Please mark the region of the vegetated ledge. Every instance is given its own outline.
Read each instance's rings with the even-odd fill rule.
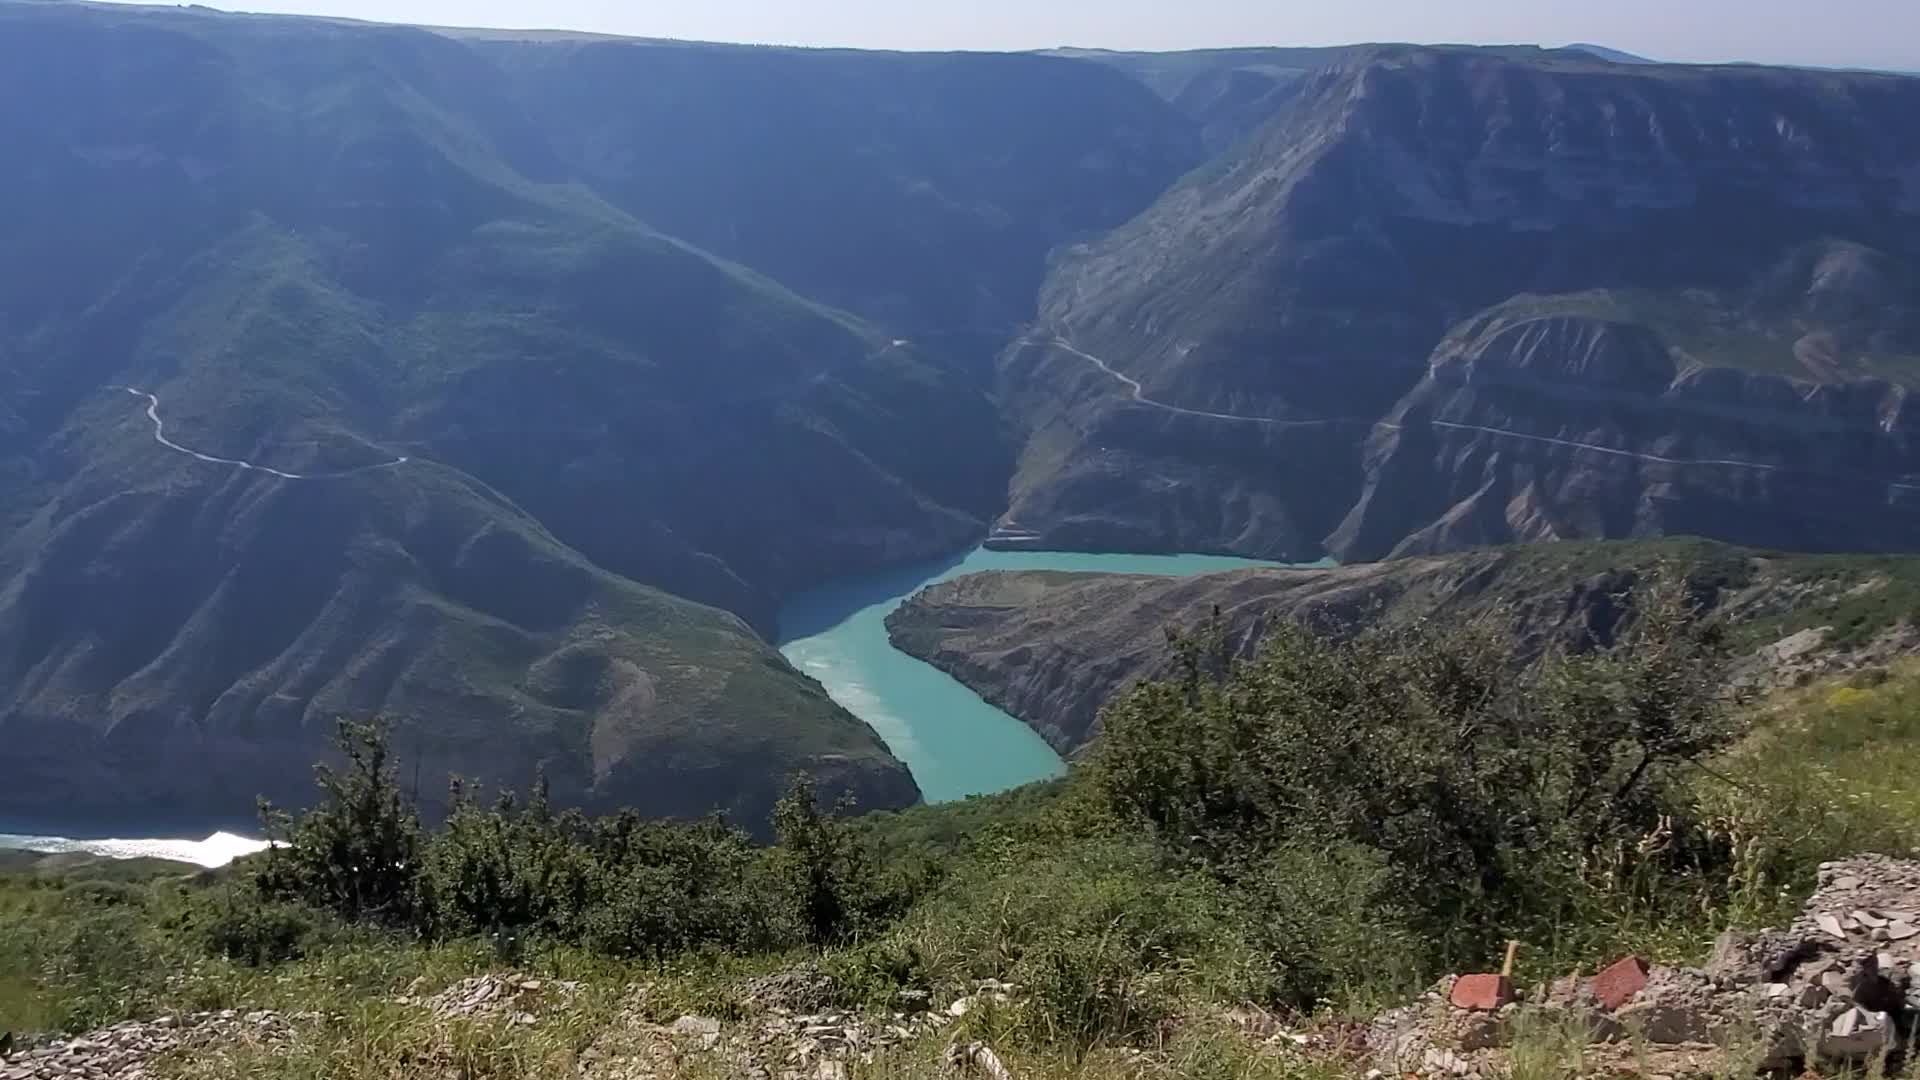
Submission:
[[[1801,555],[1758,552],[1708,541],[1682,539],[1535,545],[1318,569],[1256,569],[1182,579],[1068,572],[989,572],[937,584],[914,595],[886,620],[893,646],[946,672],[993,704],[1026,722],[1064,755],[1077,754],[1098,735],[1100,710],[1113,695],[1140,679],[1166,674],[1174,660],[1166,631],[1198,628],[1217,613],[1234,656],[1253,654],[1271,620],[1285,618],[1343,633],[1372,624],[1472,617],[1507,605],[1529,645],[1607,643],[1619,625],[1619,594],[1664,563],[1684,571],[1703,601],[1727,621],[1744,680],[1793,681],[1808,673],[1868,665],[1920,648],[1920,556]]]

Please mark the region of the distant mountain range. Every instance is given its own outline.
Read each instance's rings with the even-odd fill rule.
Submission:
[[[1586,53],[1610,62],[1625,64],[1648,64],[1660,62],[1637,55],[1601,45],[1586,43],[1576,43],[1565,46],[1566,50]]]
[[[768,644],[781,598],[833,577],[948,553],[1001,529],[1054,545],[1362,560],[1504,542],[1691,532],[1769,546],[1886,551],[1920,536],[1920,474],[1909,395],[1920,369],[1917,83],[1867,75],[1625,64],[1572,50],[1375,47],[1034,55],[860,53],[411,28],[179,9],[0,0],[0,613],[0,813],[245,815],[256,792],[297,800],[336,717],[385,715],[430,795],[447,771],[510,787],[545,773],[565,803],[759,819],[798,770],[880,807],[914,801],[912,780],[872,733]]]

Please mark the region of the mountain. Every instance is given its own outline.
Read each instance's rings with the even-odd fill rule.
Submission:
[[[1310,73],[1350,56],[1364,47],[1297,48],[1275,47],[1249,47],[1155,53],[1063,48],[1046,54],[1105,66],[1139,81],[1197,125],[1203,142],[1210,154],[1220,154],[1267,121]]]
[[[1304,562],[1328,553],[1348,562],[1517,541],[1693,533],[1771,548],[1902,551],[1920,534],[1920,456],[1910,392],[1920,374],[1920,331],[1912,284],[1920,264],[1920,142],[1898,118],[1920,104],[1920,82],[1895,77],[1762,69],[1616,65],[1562,53],[1517,57],[1487,50],[1378,48],[1312,74],[1257,133],[1182,181],[1140,218],[1055,258],[1035,329],[1002,355],[1001,396],[1027,440],[1002,531],[1049,546],[1238,552]]]
[[[867,497],[812,542],[958,544],[973,524],[859,455],[858,440],[883,432],[896,399],[930,392],[965,419],[967,394],[909,346],[650,228],[555,176],[538,132],[497,96],[498,73],[468,47],[426,32],[307,21],[0,4],[0,95],[43,105],[0,111],[0,134],[18,150],[0,170],[0,218],[13,242],[0,257],[0,401],[0,676],[7,814],[246,816],[256,793],[306,795],[304,776],[337,715],[387,715],[434,791],[449,768],[495,785],[522,785],[543,769],[566,801],[689,814],[724,806],[757,823],[792,771],[805,767],[875,804],[912,802],[914,785],[870,731],[792,670],[738,618],[694,599],[765,619],[770,605],[732,568],[674,534],[675,515],[698,512],[704,482],[783,489],[809,461],[838,472],[843,490]],[[697,429],[761,440],[745,449],[711,438],[690,467],[665,468],[670,455],[693,456]],[[877,404],[832,427],[855,392]],[[714,533],[751,524],[708,519]]]
[[[695,815],[718,805],[757,825],[791,772],[805,768],[871,806],[915,800],[912,780],[872,734],[765,644],[780,595],[840,573],[943,553],[969,544],[1001,506],[1012,450],[986,386],[991,353],[1032,306],[1049,247],[1122,222],[1197,159],[1197,143],[1178,114],[1120,74],[1041,57],[918,57],[459,34],[312,19],[5,0],[0,13],[1,131],[11,151],[0,172],[0,592],[0,762],[12,777],[0,814],[247,816],[257,791],[294,799],[336,716],[385,715],[433,793],[448,770],[503,787],[546,773],[563,802]]]
[[[1682,570],[1702,602],[1726,622],[1735,647],[1751,656],[1742,666],[1749,681],[1783,681],[1920,651],[1920,557],[1781,555],[1686,539],[1680,540],[1553,544],[1410,558],[1384,563],[1317,569],[1259,569],[1181,579],[1050,572],[1003,572],[972,575],[928,587],[888,618],[894,645],[939,667],[1033,727],[1063,754],[1078,751],[1097,735],[1099,710],[1118,690],[1140,679],[1170,675],[1176,660],[1164,631],[1196,631],[1217,617],[1232,655],[1251,656],[1274,620],[1299,621],[1334,633],[1425,620],[1460,621],[1496,613],[1511,619],[1530,648],[1579,648],[1613,640],[1621,620],[1620,595],[1664,565]]]
[[[245,815],[255,790],[289,798],[336,717],[384,714],[430,792],[448,770],[500,787],[547,773],[561,802],[686,815],[724,807],[752,824],[799,770],[875,806],[913,802],[913,784],[876,737],[769,647],[782,598],[829,579],[951,554],[987,537],[1076,548],[1225,551],[1292,559],[1416,557],[1498,542],[1689,532],[1774,548],[1898,550],[1920,535],[1910,390],[1920,373],[1913,82],[1865,75],[1621,65],[1566,51],[1389,46],[1171,54],[894,54],[452,30],[45,0],[0,3],[0,557],[0,813]]]
[[[1024,54],[921,54],[603,41],[504,43],[480,50],[502,68],[514,99],[545,133],[567,172],[613,203],[665,232],[756,268],[807,296],[887,325],[906,336],[985,330],[996,348],[1015,324],[1030,320],[1050,250],[1098,234],[1138,214],[1183,173],[1203,162],[1202,148],[1185,118],[1122,74],[1064,59]]]
[[[1612,63],[1625,64],[1650,64],[1659,62],[1638,55],[1601,45],[1586,43],[1574,43],[1563,47],[1567,51],[1583,53]]]

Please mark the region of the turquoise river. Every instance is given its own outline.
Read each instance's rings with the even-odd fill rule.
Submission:
[[[1065,766],[1058,754],[1028,726],[985,701],[945,673],[892,647],[883,622],[906,598],[930,584],[977,572],[997,570],[1050,570],[1167,576],[1192,576],[1275,564],[1230,557],[1189,555],[1153,556],[976,550],[945,561],[846,579],[792,598],[780,614],[780,650],[795,667],[823,684],[833,699],[873,727],[895,755],[908,765],[928,802],[942,802],[1001,791],[1062,774]]]
[[[871,725],[912,772],[929,802],[941,802],[1001,791],[1063,773],[1062,759],[1027,725],[987,703],[948,675],[891,647],[883,620],[906,599],[929,584],[971,573],[994,570],[1056,570],[1168,576],[1188,576],[1275,564],[1219,556],[1146,556],[976,550],[945,561],[850,578],[794,597],[780,614],[780,651],[798,668],[822,683],[835,700]],[[261,842],[221,832],[201,841],[158,839],[84,840],[0,833],[0,848],[55,852],[76,851],[121,858],[150,857],[217,866],[266,846]]]

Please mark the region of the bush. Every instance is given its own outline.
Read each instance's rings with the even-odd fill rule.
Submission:
[[[151,890],[113,883],[91,882],[43,888],[27,910],[10,912],[8,934],[0,936],[0,944],[31,964],[42,1002],[41,1016],[51,1027],[70,1032],[90,1030],[151,1011],[164,996],[168,977],[180,970],[185,953],[160,929],[164,920]]]
[[[1400,894],[1419,902],[1420,932],[1442,958],[1481,959],[1510,933],[1547,931],[1565,918],[1583,886],[1654,880],[1632,864],[1651,860],[1673,869],[1712,855],[1700,833],[1686,825],[1688,764],[1724,746],[1734,734],[1724,700],[1724,659],[1715,630],[1698,622],[1683,585],[1672,576],[1636,597],[1631,627],[1613,647],[1578,656],[1551,654],[1523,672],[1514,667],[1523,651],[1503,613],[1454,628],[1430,623],[1372,630],[1341,641],[1288,624],[1274,628],[1258,660],[1217,671],[1201,661],[1215,650],[1189,647],[1180,677],[1138,687],[1107,709],[1092,778],[1120,817],[1146,825],[1167,851],[1239,882],[1258,880],[1266,860],[1299,844],[1377,852]]]
[[[826,813],[819,805],[812,780],[802,774],[776,808],[773,822],[778,843],[771,858],[805,940],[820,946],[850,942],[899,918],[938,874],[927,864],[904,861],[899,873],[883,874],[875,868],[865,837],[841,817]]]
[[[1302,1011],[1324,1004],[1374,998],[1415,987],[1433,951],[1416,931],[1413,917],[1382,852],[1356,845],[1323,850],[1300,842],[1279,847],[1239,877],[1232,890],[1235,910],[1251,941],[1269,960],[1273,977],[1266,998]]]
[[[261,857],[254,882],[265,899],[300,903],[337,914],[346,919],[403,927],[418,926],[421,914],[419,890],[421,831],[416,811],[400,790],[393,773],[386,730],[379,726],[341,722],[335,743],[348,762],[344,773],[324,764],[315,769],[324,797],[320,805],[294,821],[263,804],[262,817],[268,838],[278,843]]]
[[[769,850],[756,847],[746,833],[717,818],[694,824],[644,821],[630,814],[596,820],[551,810],[545,783],[536,783],[524,802],[509,796],[482,810],[457,782],[445,829],[427,836],[395,780],[384,730],[379,726],[342,725],[339,739],[345,770],[319,769],[323,800],[296,821],[270,814],[270,834],[282,843],[259,858],[251,903],[235,903],[207,926],[208,944],[217,951],[266,963],[298,953],[302,934],[294,914],[301,906],[427,938],[490,937],[509,963],[529,938],[584,945],[612,956],[655,958],[702,950],[751,952],[850,942],[897,919],[925,886],[922,873],[880,873],[868,853],[873,837],[822,811],[804,777],[779,805],[774,824],[782,844]]]
[[[611,824],[598,841],[601,858],[581,939],[595,950],[622,957],[663,957],[701,949],[753,952],[783,947],[799,941],[802,933],[791,915],[785,896],[764,852],[756,849],[747,835],[716,818],[690,826],[621,819]]]
[[[548,934],[565,937],[577,927],[591,901],[595,866],[583,840],[586,824],[575,815],[557,816],[551,812],[546,784],[537,780],[523,809],[508,795],[488,812],[475,807],[460,784],[454,785],[447,827],[427,844],[422,885],[423,923],[439,936]]]
[[[1178,1014],[1187,999],[1202,992],[1229,998],[1257,997],[1272,980],[1262,957],[1247,941],[1227,896],[1198,875],[1166,873],[1151,846],[1120,840],[1094,840],[1071,848],[1013,848],[955,870],[943,888],[887,939],[890,953],[906,960],[913,975],[952,993],[968,989],[977,979],[1002,979],[1021,986],[1025,1003],[1015,1019],[1032,1038],[1082,1047],[1107,1039],[1140,1040],[1152,1037],[1160,1024]]]
[[[212,906],[196,921],[203,950],[249,966],[264,967],[304,957],[311,949],[332,940],[332,928],[323,914],[302,906],[284,902],[262,901],[253,896],[229,890],[222,902]]]

